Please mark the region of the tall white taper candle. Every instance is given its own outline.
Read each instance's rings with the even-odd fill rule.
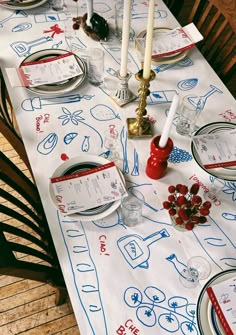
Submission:
[[[175,94],[173,98],[173,100],[164,126],[161,137],[159,142],[159,146],[160,148],[164,148],[166,146],[168,139],[170,131],[174,117],[175,113],[179,103],[179,95],[177,94]]]
[[[91,22],[90,21],[93,15],[93,0],[86,0],[87,4],[87,17],[86,24],[89,26],[91,26]]]
[[[152,47],[153,36],[154,20],[154,14],[155,4],[155,0],[149,0],[148,22],[147,25],[146,44],[144,59],[143,78],[145,79],[149,79],[150,75],[151,67]]]
[[[123,16],[123,25],[122,38],[121,57],[121,61],[120,76],[122,77],[126,77],[127,75],[127,70],[128,54],[129,38],[130,30],[131,10],[131,0],[124,0],[124,4],[123,11],[124,9]]]

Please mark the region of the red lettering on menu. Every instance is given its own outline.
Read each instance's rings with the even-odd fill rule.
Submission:
[[[119,335],[129,335],[127,334],[137,335],[139,334],[139,330],[133,323],[132,319],[128,319],[125,323],[123,327],[123,325],[120,325],[116,332]],[[128,333],[127,331],[128,329]]]
[[[99,235],[100,247],[100,254],[103,255],[109,256],[110,254],[106,252],[107,250],[106,243],[106,239],[107,239],[106,235],[101,235],[100,237]]]
[[[209,192],[209,190],[198,178],[195,174],[193,175],[188,179],[191,180],[191,179],[196,183],[203,189],[205,193]],[[219,206],[221,205],[221,201],[218,199],[216,195],[213,195],[209,194],[209,199],[211,199],[215,206]]]

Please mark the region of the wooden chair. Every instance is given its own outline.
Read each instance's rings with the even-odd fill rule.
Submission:
[[[235,0],[198,0],[192,1],[188,0],[184,0],[181,9],[176,17],[182,26],[192,22],[194,22],[198,29],[204,37],[204,40],[198,43],[197,46],[215,71],[222,80],[231,91],[233,95],[236,95],[235,86],[236,54],[235,52],[236,48],[236,19],[235,15],[236,9],[236,4]],[[165,0],[163,1],[170,4],[170,10],[178,6],[179,0]]]
[[[15,164],[0,151],[0,247],[0,274],[12,276],[38,281],[45,283],[49,283],[57,288],[56,295],[56,305],[66,302],[67,292],[64,280],[46,219],[36,186],[25,175]]]

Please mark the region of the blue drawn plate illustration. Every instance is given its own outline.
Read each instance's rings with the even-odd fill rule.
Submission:
[[[47,2],[49,0],[22,0],[22,1],[18,3],[14,1],[12,2],[10,2],[10,1],[4,4],[1,4],[2,6],[7,8],[10,9],[15,9],[13,10],[22,9],[30,9],[38,7]]]
[[[229,269],[231,270],[226,270],[219,273],[212,277],[204,286],[200,293],[197,303],[197,321],[199,329],[201,335],[225,335],[224,331],[223,333],[221,327],[218,322],[210,318],[209,317],[209,312],[208,314],[209,306],[209,300],[210,302],[208,295],[206,291],[207,287],[209,287],[220,282],[222,282],[228,279],[235,277],[236,273],[236,269]]]
[[[70,159],[61,164],[53,173],[52,178],[55,177],[72,174],[77,172],[81,172],[95,167],[101,165],[111,162],[102,157],[91,155],[82,155]],[[122,201],[118,200],[113,202],[109,203],[103,205],[70,215],[70,217],[74,217],[83,221],[87,221],[98,220],[103,218],[109,215],[117,209]],[[57,202],[55,198],[51,183],[49,185],[49,190],[53,203],[57,206]],[[119,169],[118,170],[119,172],[124,185],[125,185],[125,181],[123,176]]]
[[[82,71],[81,75],[70,79],[55,83],[46,85],[42,85],[35,87],[28,87],[26,88],[36,94],[45,95],[58,95],[67,93],[73,90],[79,86],[84,80],[86,76],[86,64],[84,60],[75,55],[77,61]],[[25,58],[23,62],[20,64],[20,68],[25,62],[29,62],[38,61],[44,59],[50,58],[68,53],[68,51],[60,49],[44,49],[46,50],[41,50],[34,53]]]
[[[215,168],[213,169],[208,170],[204,168],[195,148],[193,141],[192,140],[191,147],[192,155],[199,166],[208,173],[218,178],[220,178],[229,181],[236,181],[236,166]],[[195,132],[195,135],[211,134],[220,132],[224,131],[228,131],[236,128],[236,124],[229,122],[213,122],[202,127]]]
[[[152,58],[152,62],[155,64],[173,64],[181,60],[186,57],[189,51],[190,50],[184,50],[184,51],[176,53],[176,54],[166,56],[157,58]],[[172,28],[164,27],[158,27],[154,28],[153,37],[154,41],[156,39],[161,36],[160,35],[172,30]],[[145,38],[146,36],[146,30],[145,30],[138,34],[137,39],[140,38]],[[140,44],[139,43],[135,43],[136,48],[140,50],[139,51],[144,53],[144,48],[142,51],[142,48]]]

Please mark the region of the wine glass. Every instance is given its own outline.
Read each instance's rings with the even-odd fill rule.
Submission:
[[[210,176],[211,184],[208,188],[209,191],[204,193],[203,196],[205,200],[213,201],[213,203],[216,199],[219,200],[220,200],[220,196],[219,194],[224,188],[226,183],[225,180],[218,178]]]
[[[119,142],[118,141],[119,133],[115,128],[114,126],[110,126],[109,129],[104,132],[104,147],[109,150],[109,154],[108,159],[114,161],[118,160],[119,158],[119,153],[117,150]]]
[[[64,22],[64,32],[65,38],[69,48],[69,51],[72,52],[76,50],[76,48],[73,48],[73,44],[72,42],[75,36],[76,32],[73,28],[73,22],[72,17],[69,16]],[[67,42],[68,41],[70,42]]]
[[[199,256],[195,256],[191,258],[190,258],[187,263],[187,268],[184,269],[180,274],[180,275],[179,279],[182,285],[187,288],[192,288],[196,287],[199,283],[199,281],[205,279],[209,276],[211,272],[211,268],[210,263],[203,257]]]

